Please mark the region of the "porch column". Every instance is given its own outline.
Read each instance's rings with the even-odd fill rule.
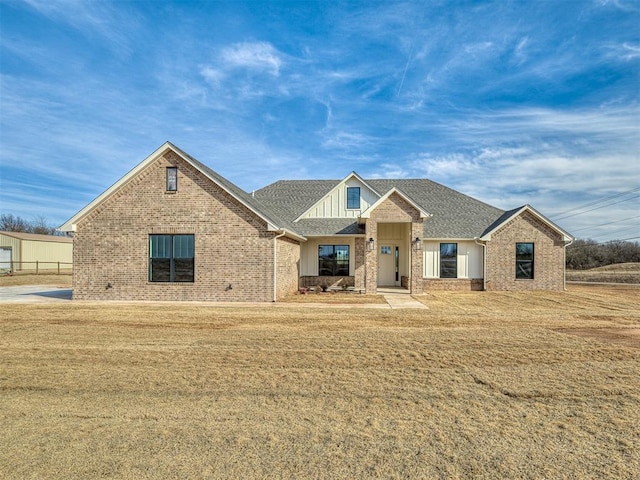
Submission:
[[[365,250],[366,246],[365,239],[360,237],[356,237],[355,240],[354,269],[354,285],[356,290],[366,290],[365,279]]]
[[[414,241],[418,237],[422,243],[424,233],[423,224],[423,220],[411,222],[411,239],[410,243],[411,247],[411,264],[410,287],[410,293],[414,295],[424,294],[423,266],[424,262],[423,252],[422,249],[418,249]]]
[[[377,251],[379,247],[377,233],[377,221],[371,218],[366,221],[365,236],[365,294],[377,294],[377,272],[378,268],[377,263]],[[373,250],[369,250],[369,238],[373,238],[374,242],[374,246]]]

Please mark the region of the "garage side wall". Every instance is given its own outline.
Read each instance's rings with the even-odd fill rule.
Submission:
[[[265,222],[173,152],[169,152],[147,167],[79,222],[74,238],[74,298],[84,300],[131,300],[178,301],[187,300],[210,301],[272,301],[273,292],[273,232],[269,232]],[[149,282],[149,234],[194,234],[195,281],[191,283],[167,283]],[[166,167],[178,166],[178,188],[176,192],[166,192]]]
[[[492,234],[491,240],[487,242],[486,275],[486,290],[564,290],[564,244],[562,236],[529,212],[525,211]],[[516,279],[516,242],[530,242],[534,244],[534,279]]]

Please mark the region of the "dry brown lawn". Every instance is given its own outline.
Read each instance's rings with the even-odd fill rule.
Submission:
[[[58,274],[22,274],[0,275],[0,287],[32,285],[49,285],[63,287],[71,287],[72,283],[72,273],[56,275]]]
[[[566,270],[566,277],[568,281],[593,282],[620,283],[629,283],[640,284],[640,263],[621,263],[619,264],[613,264],[586,270]]]
[[[574,335],[578,330],[618,332],[640,328],[639,289],[571,287],[569,293],[435,293],[422,298],[429,310],[323,309],[300,305],[277,308],[227,308],[185,304],[150,305],[72,304],[0,304],[0,477],[5,478],[375,478],[638,478],[640,461],[640,344],[618,345],[605,339]]]

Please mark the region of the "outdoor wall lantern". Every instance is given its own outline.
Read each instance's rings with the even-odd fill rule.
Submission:
[[[369,238],[368,244],[368,248],[370,251],[374,250],[374,240],[373,238]]]
[[[422,243],[420,238],[418,237],[416,237],[414,241],[417,250],[421,250]]]

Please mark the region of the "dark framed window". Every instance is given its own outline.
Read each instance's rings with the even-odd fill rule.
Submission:
[[[457,278],[457,243],[440,243],[440,278]]]
[[[360,209],[360,187],[347,187],[347,209]]]
[[[149,235],[149,282],[194,282],[194,235],[154,235]]]
[[[319,276],[349,276],[349,245],[320,245],[318,250],[319,264]]]
[[[516,279],[534,279],[534,244],[521,242],[516,243]]]
[[[177,191],[178,184],[177,171],[177,167],[166,167],[166,191]]]

